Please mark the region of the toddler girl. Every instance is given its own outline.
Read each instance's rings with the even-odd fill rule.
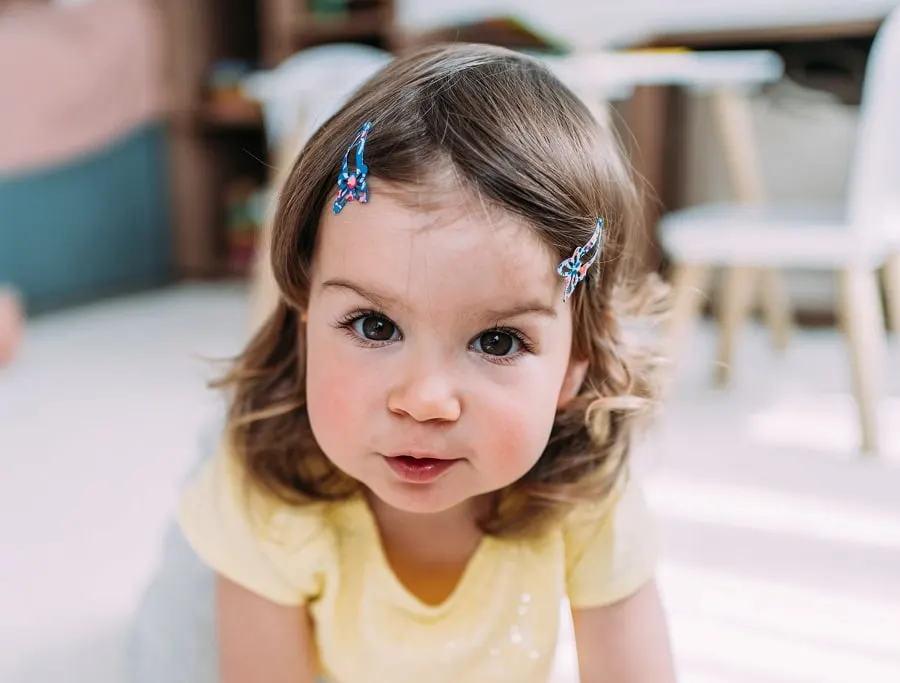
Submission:
[[[305,145],[282,186],[271,233],[271,266],[280,299],[222,382],[230,400],[229,418],[219,449],[198,471],[184,494],[179,519],[186,539],[216,576],[215,619],[220,679],[225,682],[310,683],[320,678],[331,683],[547,683],[554,656],[562,601],[571,605],[582,682],[663,683],[674,679],[664,619],[653,581],[656,551],[652,524],[637,484],[629,474],[629,453],[638,419],[653,398],[650,363],[621,336],[617,300],[638,210],[634,186],[614,140],[574,95],[534,59],[495,47],[457,45],[431,48],[397,59],[364,85]]]

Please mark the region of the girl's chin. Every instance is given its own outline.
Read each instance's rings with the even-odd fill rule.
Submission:
[[[422,490],[426,487],[414,487],[407,485],[405,490],[397,490],[398,487],[380,487],[373,489],[374,495],[383,503],[399,511],[415,514],[437,514],[449,511],[466,503],[469,497],[458,495],[451,495],[447,492],[431,491]]]
[[[367,485],[372,494],[382,503],[396,510],[412,514],[432,515],[447,512],[468,504],[476,498],[479,494],[459,490],[458,486],[448,481],[438,480],[427,484],[411,483],[394,479],[389,477],[377,482],[372,482]]]

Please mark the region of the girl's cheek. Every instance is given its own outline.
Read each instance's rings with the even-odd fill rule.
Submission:
[[[350,343],[332,339],[311,339],[307,361],[307,390],[310,400],[324,411],[344,416],[353,412],[355,407],[376,389],[373,375],[377,377],[377,367],[362,356],[364,350],[353,347],[347,348]]]
[[[510,472],[517,478],[533,466],[543,452],[552,424],[552,418],[547,424],[537,416],[520,412],[494,413],[489,421],[493,444],[491,449],[493,465],[498,471]]]

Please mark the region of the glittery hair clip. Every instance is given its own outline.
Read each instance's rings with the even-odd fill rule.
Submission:
[[[366,122],[355,136],[343,158],[342,168],[337,181],[339,192],[333,204],[333,214],[339,214],[348,201],[356,200],[365,204],[368,200],[367,176],[368,168],[364,161],[364,149],[367,136],[372,126],[372,122]],[[355,157],[355,170],[349,171],[349,157],[355,146],[356,150]]]
[[[566,285],[563,297],[564,302],[571,296],[579,282],[585,278],[589,269],[596,260],[600,252],[599,244],[603,226],[603,218],[598,218],[593,232],[589,240],[584,246],[576,248],[572,256],[561,262],[556,269],[559,275],[566,279]]]

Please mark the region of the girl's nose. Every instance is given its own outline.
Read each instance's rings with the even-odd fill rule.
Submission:
[[[447,422],[454,422],[459,419],[461,412],[461,404],[453,383],[448,373],[433,369],[424,370],[420,367],[411,370],[407,377],[395,384],[388,396],[388,410],[397,415],[408,416],[420,422],[436,421]]]

